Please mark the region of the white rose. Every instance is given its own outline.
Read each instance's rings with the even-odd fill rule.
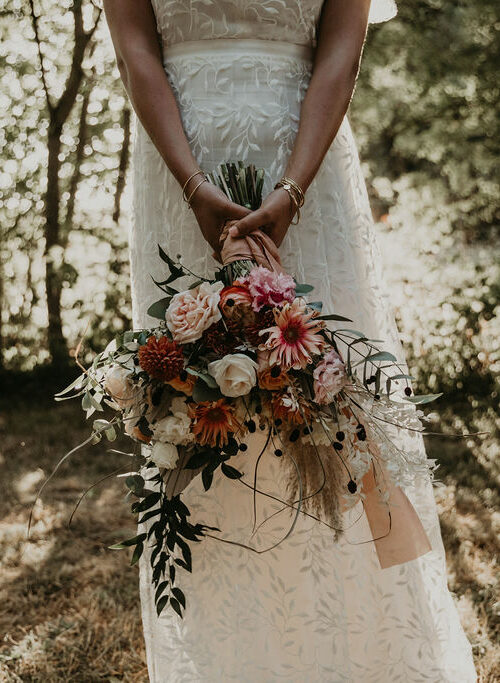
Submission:
[[[168,469],[174,469],[178,460],[178,450],[174,444],[158,441],[153,444],[151,459],[158,467],[162,467]]]
[[[139,388],[133,385],[129,378],[131,370],[118,365],[111,365],[106,371],[104,379],[104,385],[107,392],[119,407],[123,409],[132,405],[138,396],[140,392]]]
[[[259,365],[245,354],[237,353],[227,355],[223,358],[212,362],[208,364],[208,372],[214,378],[224,395],[230,397],[236,397],[248,394],[252,388],[256,383],[256,370]]]
[[[186,445],[193,440],[193,436],[191,432],[191,420],[186,413],[175,413],[164,418],[154,425],[154,439],[163,442],[170,442],[176,445]]]

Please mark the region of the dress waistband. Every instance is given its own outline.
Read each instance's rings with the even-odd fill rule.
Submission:
[[[276,40],[245,38],[218,38],[214,39],[190,40],[173,44],[163,49],[163,60],[167,61],[170,57],[183,56],[193,56],[201,54],[212,54],[222,53],[226,54],[231,51],[244,55],[249,54],[258,54],[263,56],[272,55],[291,57],[307,61],[312,61],[314,53],[314,47],[307,45],[302,45]]]

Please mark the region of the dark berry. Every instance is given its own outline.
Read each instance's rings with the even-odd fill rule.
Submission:
[[[303,430],[304,435],[307,435],[312,434],[312,427],[308,426],[306,426]]]
[[[281,457],[283,454],[282,450],[280,449],[276,449],[274,452],[274,453],[277,457]]]
[[[295,442],[299,437],[300,436],[300,432],[299,429],[294,429],[291,433],[289,437],[289,439],[291,442]]]
[[[333,446],[336,451],[340,451],[344,448],[343,447],[342,443],[338,442],[334,442],[333,445]]]
[[[246,443],[240,443],[239,446],[239,450],[244,452],[245,451],[249,448],[248,447]]]
[[[188,374],[186,370],[182,370],[179,375],[180,380],[183,382],[185,382],[188,378]]]
[[[260,425],[260,430],[264,431],[266,428],[267,427],[263,424]]]
[[[255,407],[255,411],[258,415],[259,414],[262,412],[262,407],[260,404]]]
[[[256,425],[254,420],[249,420],[245,423],[250,433],[254,433],[256,430]]]
[[[347,487],[349,492],[353,494],[356,493],[357,489],[357,483],[352,480],[351,479],[348,483]]]
[[[412,389],[410,387],[406,387],[404,391],[404,392],[407,396],[411,396],[412,392]]]
[[[279,366],[275,365],[270,370],[271,377],[276,378],[281,374],[281,370]]]
[[[336,439],[339,441],[343,441],[345,437],[345,436],[344,432],[340,431],[339,430],[336,434]]]
[[[230,307],[234,306],[235,303],[233,299],[229,299],[226,301],[226,305]]]
[[[276,427],[278,427],[282,424],[282,420],[279,418],[277,418],[274,423]]]
[[[379,395],[378,393],[374,395],[374,399],[376,400],[380,400],[380,393]]]

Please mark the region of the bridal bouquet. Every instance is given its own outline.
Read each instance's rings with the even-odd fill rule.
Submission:
[[[201,475],[204,490],[208,492],[216,475],[238,480],[244,475],[231,464],[231,458],[251,445],[252,433],[262,430],[272,455],[296,464],[290,469],[291,491],[298,500],[282,501],[298,514],[301,509],[318,512],[322,505],[314,502],[316,494],[323,492],[323,509],[331,508],[332,489],[327,486],[330,472],[335,468],[337,510],[346,510],[361,500],[371,521],[378,515],[372,496],[388,505],[415,476],[433,469],[433,463],[399,450],[392,433],[399,428],[420,432],[422,414],[415,406],[435,399],[436,395],[412,396],[408,377],[392,354],[380,348],[378,342],[347,326],[348,318],[322,311],[322,303],[310,299],[312,287],[299,283],[282,269],[275,247],[266,236],[258,231],[232,251],[229,237],[223,266],[212,278],[198,277],[159,246],[159,255],[165,265],[166,279],[157,283],[163,297],[151,305],[147,313],[159,322],[149,328],[121,333],[68,388],[56,396],[59,400],[79,396],[88,418],[94,414],[92,441],[113,440],[121,429],[141,446],[135,470],[122,476],[134,500],[132,508],[140,524],[150,523],[148,529],[112,547],[133,547],[132,564],[138,561],[148,544],[158,615],[168,605],[182,617],[187,602],[176,580],[176,567],[192,571],[190,545],[217,528],[190,521],[191,512],[182,499],[182,490],[193,476]],[[241,164],[222,165],[212,178],[236,201],[256,209],[260,202],[262,172]],[[319,470],[324,478],[317,490],[304,495],[298,462],[302,458],[302,467]],[[104,409],[112,411],[112,418],[97,417]],[[391,514],[388,526],[379,538],[390,537]]]

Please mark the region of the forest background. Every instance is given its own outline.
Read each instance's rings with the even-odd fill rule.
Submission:
[[[52,397],[76,371],[74,353],[84,335],[83,358],[88,360],[119,331],[130,326],[127,237],[131,213],[129,161],[135,122],[117,70],[106,24],[98,4],[88,0],[0,0],[0,462],[3,492],[0,502],[0,681],[147,681],[138,605],[136,570],[128,568],[126,554],[107,551],[107,546],[132,528],[120,481],[95,488],[69,530],[67,521],[80,492],[121,464],[101,446],[84,450],[65,468],[35,508],[35,524],[30,541],[26,539],[27,518],[37,488],[61,455],[88,434],[78,405],[56,404]],[[448,559],[449,583],[473,647],[481,681],[500,681],[498,569],[499,494],[500,242],[499,236],[500,124],[499,115],[500,21],[496,0],[404,0],[394,21],[370,28],[362,66],[350,112],[369,190],[385,274],[417,391],[445,393],[431,408],[433,430],[445,432],[487,433],[473,438],[427,437],[428,454],[441,462],[436,493]]]

